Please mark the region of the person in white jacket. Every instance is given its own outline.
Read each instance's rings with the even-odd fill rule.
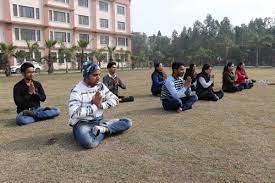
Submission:
[[[73,127],[73,132],[75,139],[82,147],[87,149],[94,148],[100,144],[103,140],[106,134],[115,134],[120,133],[131,128],[132,124],[131,120],[126,118],[121,119],[117,119],[107,120],[103,119],[103,111],[110,108],[115,107],[119,102],[118,97],[111,92],[104,84],[100,82],[100,68],[98,65],[91,62],[86,62],[83,67],[83,80],[78,83],[71,91],[69,103],[69,113],[70,117],[69,121],[69,125]]]

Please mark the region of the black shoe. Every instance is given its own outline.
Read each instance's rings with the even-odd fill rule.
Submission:
[[[132,96],[128,96],[130,97],[125,97],[121,98],[121,103],[126,102],[133,102],[134,101],[134,97]]]
[[[29,110],[26,110],[22,111],[22,112],[24,116],[28,116],[35,117],[35,113],[33,111]]]
[[[44,111],[51,110],[51,108],[47,107],[46,107],[42,110]]]

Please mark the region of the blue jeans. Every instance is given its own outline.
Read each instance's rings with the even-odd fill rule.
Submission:
[[[16,118],[16,123],[19,125],[25,125],[33,123],[39,121],[53,118],[59,115],[60,114],[60,110],[59,109],[54,107],[53,108],[37,107],[39,108],[34,108],[30,110],[33,112],[34,112],[35,116],[26,116],[22,113],[24,112],[19,113]]]
[[[104,133],[100,133],[96,136],[92,131],[94,126],[103,126],[107,128],[108,128],[110,134],[117,134],[127,130],[132,127],[132,123],[130,119],[125,119],[127,118],[121,119],[109,120],[104,120],[101,118],[99,118],[92,121],[80,121],[74,126],[73,127],[73,132],[75,140],[84,148],[89,149],[97,147],[103,140],[105,138],[105,134]]]
[[[179,108],[186,109],[190,109],[192,106],[198,99],[197,95],[190,95],[192,96],[182,98],[180,99],[181,101],[178,100],[173,98],[162,100],[162,102],[164,110],[172,110],[174,111],[178,109]]]

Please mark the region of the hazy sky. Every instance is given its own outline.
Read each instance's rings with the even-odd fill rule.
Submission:
[[[162,34],[170,36],[173,30],[175,29],[180,33],[184,25],[185,26],[192,26],[195,21],[198,20],[203,21],[208,13],[209,13],[216,19],[220,21],[226,16],[230,18],[232,25],[239,25],[243,23],[248,23],[252,18],[261,17],[275,17],[275,0],[205,0],[132,0],[131,11],[132,9],[132,30],[136,32],[144,32],[149,35],[156,34],[158,30],[161,30]]]

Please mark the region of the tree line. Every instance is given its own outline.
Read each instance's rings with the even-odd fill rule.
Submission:
[[[220,22],[208,14],[203,22],[197,21],[194,22],[193,27],[183,27],[183,30],[178,33],[175,29],[170,37],[162,35],[161,31],[151,36],[148,36],[144,33],[134,33],[132,39],[132,61],[138,66],[152,65],[155,62],[161,62],[169,66],[173,61],[183,61],[187,64],[193,63],[200,65],[207,63],[214,65],[223,65],[230,61],[234,63],[242,61],[251,66],[275,66],[275,27],[272,21],[272,18],[257,18],[250,21],[247,25],[243,24],[239,26],[233,26],[228,17],[224,17]]]

